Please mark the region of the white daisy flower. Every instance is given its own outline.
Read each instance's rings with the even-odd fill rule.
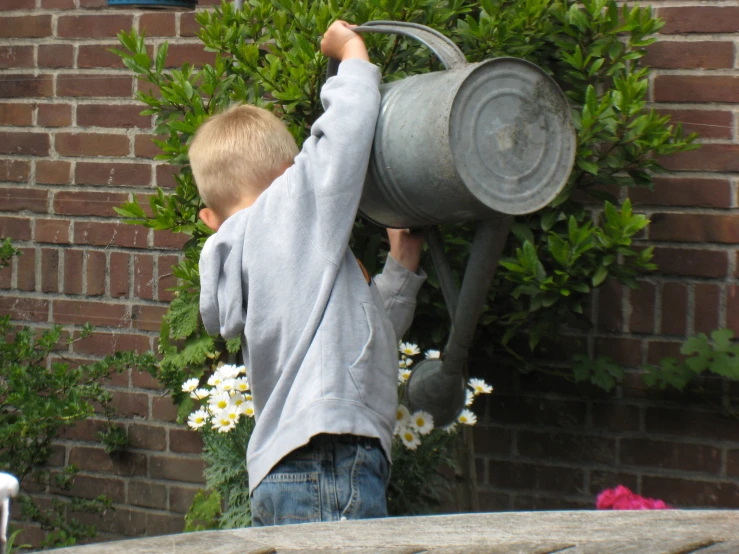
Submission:
[[[414,356],[420,354],[420,350],[417,345],[410,343],[405,343],[401,342],[399,346],[399,350],[401,354],[408,356]]]
[[[246,375],[247,371],[245,366],[243,365],[237,367],[238,373],[239,374],[241,374]]]
[[[474,392],[475,395],[482,394],[487,394],[492,393],[493,387],[489,385],[482,379],[473,378],[469,380],[468,385]]]
[[[405,362],[406,368],[410,367],[414,362],[413,361],[411,358],[409,358],[405,360]]]
[[[434,426],[433,421],[433,417],[427,412],[420,410],[412,414],[411,419],[411,426],[421,435],[425,435],[429,433],[433,430]]]
[[[239,406],[240,413],[248,417],[254,417],[255,413],[254,410],[254,406],[252,401],[247,401]]]
[[[428,359],[435,359],[440,358],[441,354],[439,350],[434,350],[430,349],[425,352],[425,358]]]
[[[406,448],[412,450],[416,450],[417,446],[421,444],[420,439],[414,430],[409,427],[406,427],[401,430],[400,435],[401,440]]]
[[[240,393],[235,391],[231,391],[230,396],[230,405],[237,407],[241,406],[246,400],[244,396]]]
[[[475,425],[477,421],[477,416],[472,411],[468,409],[464,409],[457,418],[458,422],[465,425]]]
[[[217,413],[225,409],[229,406],[230,402],[230,397],[229,393],[225,392],[216,392],[210,396],[209,401],[209,407],[212,413]]]
[[[224,378],[220,371],[217,371],[209,377],[207,383],[210,386],[215,388],[219,387],[222,383]]]
[[[242,393],[249,391],[249,387],[247,379],[245,377],[241,377],[234,380],[234,389]]]
[[[193,391],[197,388],[199,383],[199,379],[197,378],[193,378],[186,380],[182,385],[182,391],[185,392],[189,393]]]
[[[466,389],[466,398],[465,405],[470,407],[473,403],[475,399],[475,395],[473,391],[469,389]]]
[[[396,413],[396,424],[405,425],[410,421],[410,413],[407,407],[403,404],[399,404]]]
[[[411,374],[411,370],[405,369],[400,369],[398,373],[398,383],[401,384],[406,383]]]
[[[239,418],[241,414],[239,409],[237,406],[231,405],[224,410],[218,417],[227,417],[233,421],[234,421],[234,424],[238,423]]]
[[[203,388],[199,388],[194,390],[190,393],[190,397],[196,400],[202,400],[209,397],[211,393],[210,389]]]
[[[222,433],[227,433],[236,426],[236,422],[230,418],[227,412],[224,410],[219,412],[217,416],[213,418],[212,423],[212,428]]]
[[[440,428],[444,431],[450,434],[456,432],[457,430],[457,426],[458,426],[457,422],[453,422],[447,426]]]
[[[218,390],[224,392],[231,392],[235,387],[235,379],[231,378],[225,378],[217,387]]]
[[[202,408],[190,414],[188,418],[188,426],[193,429],[198,429],[204,426],[209,418],[209,414],[206,410]]]
[[[406,360],[404,359],[400,359],[399,362],[399,367],[400,369],[404,369],[407,367]]]
[[[217,369],[217,373],[221,375],[223,379],[235,378],[239,375],[241,368],[234,365],[228,364],[224,364]]]

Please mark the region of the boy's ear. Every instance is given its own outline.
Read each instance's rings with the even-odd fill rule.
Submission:
[[[199,213],[199,217],[205,224],[209,228],[214,231],[218,231],[221,224],[220,218],[216,214],[212,209],[208,208],[203,208]]]

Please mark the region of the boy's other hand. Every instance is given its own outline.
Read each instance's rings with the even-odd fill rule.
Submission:
[[[344,21],[337,20],[328,28],[321,41],[321,51],[325,56],[343,61],[350,58],[359,58],[369,62],[369,58],[363,38],[351,29],[357,25],[352,25]]]
[[[413,232],[407,229],[391,229],[387,229],[390,246],[390,255],[399,263],[412,272],[416,273],[418,269],[420,260],[421,250],[425,241],[424,235],[421,231]]]

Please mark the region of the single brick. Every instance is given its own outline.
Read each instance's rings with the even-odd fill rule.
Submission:
[[[642,481],[642,487],[641,494],[648,497],[660,498],[670,505],[684,509],[696,507],[703,507],[728,508],[736,506],[736,501],[739,496],[739,485],[731,482],[704,482],[704,481],[652,476],[643,476]]]
[[[596,495],[607,489],[614,488],[620,484],[624,485],[633,491],[638,490],[638,478],[636,474],[619,471],[620,472],[613,471],[600,470],[590,472],[589,491],[591,495]]]
[[[686,152],[682,153],[678,156],[669,156],[659,160],[667,169],[676,170],[714,171],[723,172],[735,172],[739,171],[739,145],[729,144],[703,144],[699,150]]]
[[[55,194],[53,206],[55,213],[67,215],[86,215],[108,217],[115,217],[116,215],[114,208],[120,206],[127,201],[128,195],[119,193],[101,192],[71,191],[62,191]]]
[[[143,454],[124,451],[110,454],[106,453],[104,449],[81,446],[71,446],[69,462],[82,470],[109,474],[126,477],[147,475],[147,457]]]
[[[685,75],[657,75],[654,81],[654,100],[658,102],[710,102],[733,103],[739,102],[739,77],[707,75],[703,76]]]
[[[75,7],[74,0],[41,0],[41,7],[45,9],[61,10],[74,9]]]
[[[42,15],[4,16],[0,19],[0,38],[44,38],[52,35],[52,17],[48,14]]]
[[[724,440],[735,440],[739,433],[735,421],[714,411],[700,411],[684,408],[676,410],[656,407],[647,407],[646,416],[646,431],[650,433],[657,433],[665,435],[672,435],[678,437],[694,437],[703,440],[707,439]]]
[[[149,186],[151,182],[151,164],[128,163],[81,162],[76,163],[75,176],[75,180],[76,184],[96,185],[119,186]]]
[[[117,222],[113,223],[78,221],[75,226],[74,240],[76,244],[87,244],[97,246],[117,246],[139,248],[146,248],[147,244],[148,230],[135,226]]]
[[[711,243],[728,243],[733,244],[739,241],[739,216],[724,214],[696,214],[674,213],[655,213],[650,218],[652,222],[649,228],[650,239],[654,240],[667,241]]]
[[[671,117],[670,124],[682,124],[684,133],[698,133],[701,138],[716,138],[731,139],[733,127],[733,114],[727,110],[667,109],[660,109],[659,113],[663,115],[668,115]]]
[[[29,249],[21,248],[21,255],[16,258],[17,274],[17,289],[25,291],[36,291],[36,249],[32,248]]]
[[[27,210],[38,213],[47,213],[47,209],[48,191],[43,189],[8,187],[0,187],[0,205],[4,211],[8,211],[19,212],[23,210]]]
[[[664,27],[660,30],[660,34],[703,33],[734,33],[739,31],[739,7],[693,6],[681,7],[660,8],[657,15],[665,21]]]
[[[158,300],[162,301],[171,302],[175,298],[174,293],[170,290],[179,284],[173,273],[173,267],[177,264],[179,260],[178,256],[170,256],[160,255],[157,260],[158,270]]]
[[[42,248],[42,258],[41,277],[42,291],[46,293],[52,293],[59,292],[59,266],[61,251],[53,248]]]
[[[161,149],[153,142],[153,139],[163,139],[164,137],[148,134],[136,134],[134,142],[134,153],[136,157],[143,158],[153,158],[162,153]]]
[[[77,107],[77,125],[81,127],[102,127],[121,128],[140,127],[145,128],[151,126],[151,116],[140,116],[142,109],[140,105],[116,105],[94,104],[84,104]]]
[[[123,391],[112,391],[112,397],[111,406],[115,409],[117,413],[125,417],[134,417],[147,418],[149,414],[149,395],[143,393],[139,393]]]
[[[57,36],[64,38],[115,38],[117,33],[122,29],[130,29],[134,18],[130,15],[117,14],[105,15],[95,14],[97,15],[65,15],[59,16],[57,23]]]
[[[164,12],[160,13],[148,13],[142,14],[139,20],[139,27],[140,31],[144,31],[147,37],[171,37],[175,36],[175,13],[169,13]]]
[[[108,510],[102,513],[93,513],[71,512],[72,515],[83,524],[94,526],[98,533],[110,535],[136,538],[144,536],[148,529],[149,525],[147,521],[149,514],[140,510],[133,509],[126,507],[117,506],[115,510]]]
[[[654,284],[644,281],[640,281],[638,289],[630,291],[630,305],[629,328],[631,332],[643,333],[650,334],[654,332],[655,324],[656,288]]]
[[[728,179],[717,179],[672,177],[654,178],[654,190],[650,191],[644,188],[629,189],[629,198],[636,204],[663,206],[690,207],[730,208],[732,199],[732,185]]]
[[[66,496],[91,499],[103,494],[111,498],[114,502],[119,503],[123,502],[125,498],[124,491],[124,484],[123,480],[115,478],[102,478],[83,475],[75,476],[72,488],[68,491],[51,486],[51,492]]]
[[[81,69],[104,68],[126,68],[119,56],[110,51],[111,48],[119,48],[120,44],[110,43],[108,44],[101,44],[79,45],[78,51],[77,67]]]
[[[50,142],[48,133],[25,132],[14,132],[0,131],[0,154],[39,156],[48,156],[50,148]]]
[[[676,282],[668,282],[664,284],[662,291],[662,316],[661,333],[669,335],[684,335],[687,328],[687,312],[688,308],[687,287],[684,283]]]
[[[37,118],[38,126],[57,127],[64,127],[72,125],[72,106],[69,104],[40,104],[38,108],[38,113]]]
[[[120,332],[112,333],[107,333],[97,332],[92,335],[82,339],[76,334],[75,338],[78,339],[73,346],[74,352],[81,354],[85,354],[97,356],[105,356],[115,354],[116,352],[131,351],[138,353],[143,353],[149,351],[149,337],[145,335],[137,335]]]
[[[71,163],[66,161],[52,160],[38,160],[36,163],[36,184],[70,184]]]
[[[152,331],[160,331],[161,323],[168,308],[164,307],[147,305],[139,305],[133,307],[131,318],[133,321],[133,325],[136,329]]]
[[[196,487],[170,486],[169,497],[169,510],[176,513],[187,513],[191,507],[194,497],[201,488]]]
[[[644,65],[656,68],[691,69],[712,69],[733,68],[734,62],[734,43],[727,41],[709,41],[691,42],[661,41],[653,44],[647,48],[647,54],[642,60]]]
[[[204,482],[203,474],[204,466],[204,461],[200,459],[185,458],[172,456],[165,456],[157,454],[153,454],[150,458],[150,473],[151,477],[161,479],[166,479],[185,482],[200,483]]]
[[[30,68],[34,67],[33,45],[13,45],[11,46],[0,46],[0,69],[25,68]]]
[[[132,383],[133,387],[157,390],[160,390],[164,389],[164,385],[158,381],[155,377],[144,371],[132,370]]]
[[[595,341],[595,349],[596,355],[602,355],[611,357],[618,363],[630,367],[635,367],[640,366],[642,362],[641,345],[641,340],[630,338],[602,338]]]
[[[620,441],[620,459],[622,464],[710,473],[719,473],[721,466],[721,450],[712,446],[689,444],[683,444],[676,442],[657,441],[648,439],[629,439],[625,438]]]
[[[83,283],[82,279],[83,273],[83,265],[84,251],[80,250],[66,249],[64,252],[64,287],[63,289],[65,293],[78,295],[83,294]]]
[[[55,147],[58,153],[64,156],[126,156],[129,152],[129,139],[126,135],[95,133],[57,133],[55,139]]]
[[[0,237],[12,237],[13,239],[22,241],[31,239],[31,227],[29,219],[22,218],[0,217]]]
[[[130,481],[128,487],[128,504],[136,506],[161,510],[166,510],[167,506],[167,486],[150,482]]]
[[[30,162],[21,160],[8,159],[0,160],[0,182],[5,182],[22,183],[28,181],[30,170]]]
[[[599,329],[603,331],[618,332],[622,331],[623,321],[623,311],[622,307],[623,287],[619,282],[614,279],[609,279],[599,288],[599,300],[598,323]]]
[[[155,395],[152,400],[152,418],[158,421],[162,421],[175,422],[177,417],[178,409],[169,396],[165,396]]]
[[[35,8],[36,4],[35,0],[4,0],[0,5],[0,11],[9,10],[31,10]]]
[[[616,456],[615,440],[594,435],[520,431],[518,435],[518,449],[521,456],[532,458],[544,458],[548,460],[559,460],[576,462],[611,463]]]
[[[146,527],[145,532],[147,536],[155,536],[173,534],[178,534],[183,532],[185,523],[181,514],[173,514],[148,512],[146,515]]]
[[[112,252],[110,256],[110,295],[114,298],[123,297],[127,297],[129,293],[130,254],[116,252]]]
[[[37,219],[35,225],[34,240],[40,242],[58,244],[69,244],[69,234],[70,220],[42,219]]]
[[[705,248],[697,248],[693,249],[681,248],[655,247],[653,261],[658,267],[657,272],[664,275],[675,275],[689,277],[710,277],[723,278],[728,274],[728,256],[726,251],[709,250]]]
[[[169,434],[169,451],[176,453],[200,454],[202,452],[203,442],[201,434],[188,429],[170,429]]]
[[[101,296],[105,294],[106,272],[106,253],[99,251],[88,250],[85,252],[86,270],[86,279],[87,283],[86,292],[87,296]]]
[[[163,188],[174,188],[177,184],[175,180],[174,175],[178,173],[172,165],[164,164],[156,165],[155,175],[156,173],[156,186]]]
[[[128,321],[127,306],[118,304],[112,304],[104,302],[95,302],[71,300],[55,299],[53,302],[53,315],[55,323],[66,324],[83,324],[88,322],[95,326],[108,327],[123,327],[127,325]]]
[[[5,295],[0,295],[0,315],[10,315],[14,319],[25,321],[45,322],[48,318],[48,301],[39,299],[14,297]]]
[[[128,431],[128,438],[129,446],[149,450],[162,451],[166,449],[166,430],[162,427],[153,425],[135,424],[130,424]]]
[[[48,74],[37,75],[4,73],[0,75],[0,98],[28,98],[41,97],[45,98],[53,96],[53,76]]]
[[[138,298],[150,300],[154,299],[153,289],[154,281],[154,258],[152,255],[136,254],[134,257],[134,296]]]
[[[74,47],[70,44],[45,44],[38,47],[38,66],[41,68],[72,68],[74,63]]]
[[[57,77],[56,97],[118,97],[129,98],[132,94],[132,86],[133,82],[131,77],[124,75],[85,75],[85,79],[81,79],[77,75],[69,74],[64,74]]]
[[[568,494],[575,494],[583,492],[584,474],[583,470],[563,467],[540,466],[530,463],[507,461],[490,461],[488,469],[488,484],[496,488],[511,489],[532,489],[557,492]]]
[[[154,247],[159,248],[163,248],[173,250],[181,250],[189,239],[189,237],[183,233],[176,233],[164,230],[166,231],[154,231]]]
[[[701,332],[705,333],[709,333],[719,328],[718,308],[720,303],[721,293],[721,288],[717,285],[705,283],[697,283],[694,288],[694,331],[697,333]]]
[[[7,126],[31,126],[32,122],[34,105],[30,104],[6,103],[0,103],[0,125]]]
[[[200,29],[200,25],[195,19],[197,14],[193,12],[183,12],[180,16],[180,33],[179,33],[181,37],[196,37]]]
[[[185,62],[196,66],[201,66],[205,64],[213,64],[215,61],[216,54],[205,50],[202,44],[197,43],[193,44],[169,44],[168,53],[166,63],[167,68],[180,68]]]

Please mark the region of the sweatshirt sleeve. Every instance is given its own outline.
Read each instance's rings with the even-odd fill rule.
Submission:
[[[380,74],[377,67],[361,59],[350,59],[341,63],[337,75],[329,79],[322,88],[321,97],[325,112],[312,126],[311,135],[305,142],[293,166],[286,173],[288,182],[289,200],[292,215],[301,225],[310,242],[320,250],[323,256],[336,265],[340,263],[347,246],[357,211],[368,166],[380,102],[379,82]]]
[[[421,268],[417,274],[407,269],[388,254],[383,272],[375,277],[374,281],[384,302],[386,312],[393,326],[399,341],[411,325],[416,306],[416,297],[420,288],[426,279],[426,275]]]

